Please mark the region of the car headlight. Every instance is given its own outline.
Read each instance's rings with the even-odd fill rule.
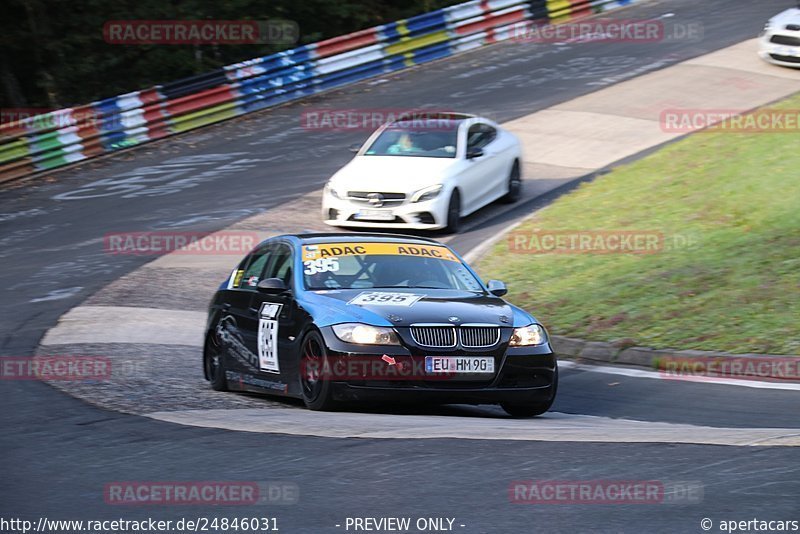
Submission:
[[[420,190],[414,193],[411,198],[411,203],[421,202],[431,200],[437,197],[441,193],[443,186],[441,185],[437,185],[429,187]]]
[[[394,330],[389,327],[379,327],[357,323],[345,323],[332,326],[332,328],[336,336],[342,341],[350,343],[366,345],[400,345],[399,340]]]
[[[511,337],[509,345],[512,346],[531,346],[544,344],[547,340],[547,335],[543,327],[537,324],[532,324],[524,327],[515,328]]]
[[[325,185],[328,193],[335,198],[340,200],[342,199],[342,195],[333,187],[332,187],[330,183],[329,183]]]

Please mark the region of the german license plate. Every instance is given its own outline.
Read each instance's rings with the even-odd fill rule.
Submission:
[[[491,373],[494,373],[494,357],[453,356],[425,356],[425,366],[427,374]]]
[[[392,221],[396,218],[395,217],[392,211],[382,210],[377,210],[363,209],[358,211],[358,212],[355,216],[356,219],[363,220]]]

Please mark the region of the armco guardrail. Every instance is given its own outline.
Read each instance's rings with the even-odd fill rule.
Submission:
[[[15,123],[0,125],[0,182],[47,170],[190,130],[378,75],[399,70],[513,37],[515,26],[529,20],[559,22],[631,4],[637,0],[475,0],[465,3],[309,45],[227,66],[208,73],[98,101],[85,106],[60,110]]]

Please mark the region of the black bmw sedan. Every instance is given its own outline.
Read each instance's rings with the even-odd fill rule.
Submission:
[[[387,234],[335,234],[282,235],[262,242],[236,266],[217,291],[210,306],[203,355],[204,374],[214,389],[263,393],[301,398],[310,410],[331,410],[343,401],[361,401],[370,399],[440,403],[499,404],[512,416],[529,417],[545,413],[555,400],[558,378],[557,362],[544,327],[530,314],[500,298],[507,292],[503,283],[491,279],[486,285],[452,249],[432,239]]]

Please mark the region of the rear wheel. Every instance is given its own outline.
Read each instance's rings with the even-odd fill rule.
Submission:
[[[521,194],[522,184],[521,177],[521,173],[518,161],[515,160],[508,178],[508,192],[501,200],[505,203],[513,203],[517,201]]]
[[[307,408],[318,411],[329,411],[335,408],[336,404],[332,396],[332,387],[330,376],[326,376],[324,369],[327,365],[327,352],[323,337],[316,331],[311,331],[306,335],[301,346],[301,354],[300,377],[302,397]]]
[[[451,195],[448,206],[447,215],[447,223],[445,228],[445,232],[450,233],[456,233],[460,228],[461,221],[460,214],[460,195],[458,190],[454,190]]]
[[[225,371],[222,351],[213,335],[209,335],[206,341],[203,354],[204,370],[205,377],[209,381],[212,388],[217,391],[228,391],[228,386]]]
[[[557,367],[554,374],[551,398],[545,402],[519,404],[515,403],[500,403],[501,407],[511,416],[517,418],[526,418],[538,416],[547,412],[552,406],[555,400],[558,386],[558,370]]]

